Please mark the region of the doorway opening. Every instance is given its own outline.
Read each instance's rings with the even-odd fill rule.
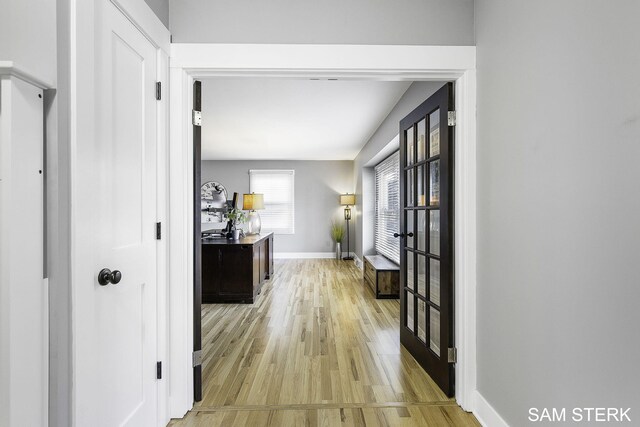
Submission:
[[[221,71],[220,64],[213,61],[212,67],[203,67],[203,62],[194,60],[190,53],[183,58],[179,58],[176,63],[180,64],[172,69],[173,82],[172,89],[176,88],[183,106],[190,104],[190,97],[186,88],[197,78],[237,76],[236,77],[299,77],[312,78],[319,75],[326,78],[326,71],[308,71],[316,67],[307,67],[303,74],[301,70],[295,71],[279,72],[259,70],[248,67],[243,70]],[[472,146],[469,152],[466,146],[456,152],[456,156],[461,155],[462,165],[475,164],[474,151],[474,132],[469,131],[475,126],[467,109],[470,99],[474,105],[475,95],[473,88],[474,74],[471,66],[448,66],[446,71],[435,71],[441,66],[425,71],[424,64],[419,66],[423,74],[416,78],[412,76],[411,80],[441,80],[452,77],[455,81],[456,87],[462,89],[455,95],[463,101],[458,103],[458,113],[464,125],[456,131],[458,141]],[[456,212],[456,224],[461,222],[465,240],[464,245],[456,245],[456,254],[461,250],[463,256],[456,258],[461,261],[462,270],[473,268],[469,261],[471,255],[475,256],[474,252],[468,244],[476,233],[465,233],[471,226],[464,221],[471,219],[469,208],[475,203],[475,197],[470,190],[470,177],[476,176],[473,168],[461,168],[466,172],[455,181],[466,186],[462,192],[457,192],[456,198],[462,200],[455,206],[463,208]],[[469,357],[476,350],[470,346],[459,345],[458,363],[456,371],[461,373],[456,380],[456,399],[462,406],[470,409],[471,397],[475,387],[475,374],[474,370],[475,356]],[[461,313],[463,318],[459,324],[464,332],[476,327],[466,317],[473,317],[472,310],[468,309],[461,310],[456,300],[456,314]],[[407,75],[388,77],[394,73],[384,70],[385,77],[381,79],[380,70],[374,76],[369,69],[367,76],[359,76],[360,79],[379,80],[407,79]],[[353,78],[354,74],[353,69],[346,71],[344,67],[337,67],[342,71],[333,71],[332,74],[346,79]],[[183,124],[180,128],[171,130],[177,134],[178,138],[186,141],[191,135]],[[472,285],[470,275],[465,273],[455,275],[462,278],[462,285],[465,290],[467,286]],[[466,343],[471,333],[456,334],[456,338]],[[278,261],[276,261],[274,279],[277,279]],[[186,117],[184,109],[179,116]],[[253,349],[260,349],[259,342]],[[458,380],[462,380],[461,386],[457,386]],[[188,271],[188,269],[183,266],[183,271]],[[194,241],[193,234],[189,240]],[[203,50],[211,50],[210,46]],[[453,73],[451,69],[459,69]],[[187,150],[190,144],[185,144]],[[456,265],[456,274],[458,269],[459,265]],[[470,293],[464,292],[467,297]],[[187,295],[187,300],[192,298]],[[470,199],[474,203],[468,203]],[[276,240],[275,246],[279,245]],[[185,330],[191,329],[187,326]],[[438,77],[434,78],[436,73]],[[281,261],[285,263],[290,261]]]
[[[289,411],[293,405],[343,406],[347,402],[363,405],[407,404],[406,396],[415,396],[415,403],[438,400],[445,405],[453,402],[446,395],[452,395],[453,385],[443,392],[421,368],[409,351],[400,346],[400,305],[398,300],[380,301],[366,286],[361,271],[350,263],[325,259],[279,260],[273,261],[274,235],[267,237],[267,244],[256,250],[251,240],[230,238],[229,213],[243,205],[241,198],[253,193],[252,171],[295,171],[297,180],[308,173],[309,163],[297,159],[281,160],[243,158],[243,154],[223,160],[203,159],[202,152],[216,151],[210,146],[216,135],[203,143],[203,134],[211,133],[207,126],[213,127],[226,139],[242,141],[241,133],[224,133],[224,129],[232,126],[215,119],[215,112],[207,111],[202,104],[209,98],[220,104],[219,109],[228,111],[234,108],[217,88],[233,86],[233,79],[202,79],[194,82],[194,110],[202,119],[199,125],[194,123],[194,269],[194,350],[201,350],[202,367],[194,373],[195,410],[251,406],[278,407]],[[257,290],[249,301],[238,289],[243,286],[240,271],[247,271],[246,279],[250,283],[254,277],[251,271],[254,259],[258,259],[256,270],[258,277],[247,289]],[[430,82],[430,90],[422,92],[425,99],[444,83]],[[428,230],[416,224],[415,232],[427,237]],[[252,124],[259,120],[245,112],[242,117]],[[400,84],[401,96],[410,87],[411,81]],[[332,167],[327,160],[315,159],[324,169]],[[372,198],[368,188],[362,188],[359,193],[365,198]],[[290,236],[275,235],[276,246]],[[416,268],[417,280],[428,273],[426,267],[423,271]],[[255,79],[240,79],[243,85],[252,86]],[[217,281],[228,285],[227,294],[223,294]],[[317,227],[319,220],[305,216],[305,220]],[[303,92],[302,97],[309,101],[314,100],[312,94]],[[341,215],[338,204],[329,208]],[[263,139],[270,140],[266,128],[262,133]],[[336,197],[345,189],[333,188]],[[235,144],[235,150],[247,150],[240,144]],[[261,91],[261,97],[269,98],[268,91]],[[395,138],[396,150],[400,149],[400,140]],[[406,277],[406,265],[402,264],[402,274]],[[243,256],[238,248],[243,248],[248,252]],[[428,328],[426,323],[415,334]],[[357,313],[354,317],[339,313]],[[304,83],[316,84],[315,78]],[[416,149],[420,139],[416,132]],[[368,162],[380,153],[374,152]],[[394,367],[392,374],[385,367]],[[300,89],[300,79],[294,84]],[[424,319],[430,316],[422,310]],[[208,85],[215,89],[206,91]],[[281,157],[281,153],[269,153]]]

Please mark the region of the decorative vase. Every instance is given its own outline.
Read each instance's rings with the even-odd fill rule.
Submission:
[[[335,256],[336,260],[340,260],[342,257],[341,243],[340,242],[336,242],[336,251]]]

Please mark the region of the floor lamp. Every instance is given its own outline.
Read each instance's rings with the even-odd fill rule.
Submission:
[[[345,260],[353,260],[350,251],[350,239],[349,222],[351,218],[351,210],[350,206],[355,205],[356,201],[355,194],[350,194],[348,193],[340,195],[340,205],[345,206],[344,211],[344,217],[346,221],[347,233],[347,256],[342,258]]]

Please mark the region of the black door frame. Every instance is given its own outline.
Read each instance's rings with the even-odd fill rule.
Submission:
[[[202,348],[201,323],[202,285],[202,256],[201,233],[201,126],[192,119],[193,135],[193,197],[194,209],[193,213],[194,273],[193,324],[193,350],[194,354],[201,354]],[[201,361],[194,358],[193,376],[194,398],[196,402],[202,400],[202,370]],[[201,112],[201,82],[196,80],[193,84],[193,111]]]

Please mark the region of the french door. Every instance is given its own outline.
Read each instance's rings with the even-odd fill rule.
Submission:
[[[455,354],[453,347],[454,314],[453,309],[454,296],[453,257],[454,231],[453,227],[454,213],[454,132],[448,117],[454,109],[453,83],[447,83],[400,122],[400,140],[401,174],[400,185],[401,219],[400,223],[401,267],[401,343],[412,355],[449,397],[454,395],[454,372],[453,365]]]
[[[202,251],[201,228],[201,128],[199,120],[196,120],[196,114],[201,112],[201,81],[194,81],[193,86],[193,118],[192,122],[193,130],[193,145],[194,149],[193,162],[193,189],[194,215],[193,219],[194,229],[194,291],[193,324],[194,337],[193,341],[193,354],[198,356],[194,357],[193,368],[194,402],[202,401],[202,369],[200,356],[202,349],[201,319],[202,289]]]

